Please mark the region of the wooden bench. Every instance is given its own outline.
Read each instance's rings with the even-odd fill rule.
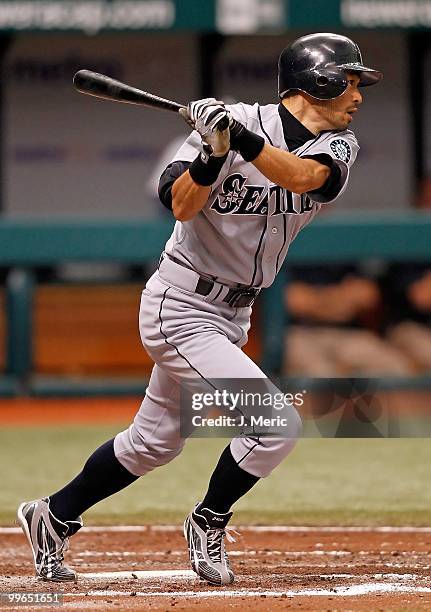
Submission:
[[[35,290],[33,335],[34,365],[34,373],[48,375],[64,374],[73,375],[124,375],[148,377],[153,363],[141,344],[138,326],[138,317],[140,297],[143,285],[139,283],[108,285],[41,285]],[[255,325],[246,349],[253,359],[259,360],[260,343]]]

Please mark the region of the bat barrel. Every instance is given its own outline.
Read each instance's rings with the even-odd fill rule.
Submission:
[[[75,88],[82,93],[100,98],[124,103],[135,104],[177,112],[184,106],[181,104],[159,97],[126,84],[107,76],[87,70],[80,70],[75,75],[73,81]]]

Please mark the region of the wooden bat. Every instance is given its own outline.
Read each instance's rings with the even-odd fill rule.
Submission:
[[[124,103],[139,105],[168,111],[177,112],[186,106],[141,90],[104,75],[84,69],[77,72],[74,77],[73,82],[76,89],[81,93],[108,100]],[[219,124],[218,129],[223,130],[228,126],[228,117]]]

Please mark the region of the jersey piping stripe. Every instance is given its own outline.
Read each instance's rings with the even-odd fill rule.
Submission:
[[[279,259],[284,248],[286,243],[287,233],[287,229],[286,214],[283,215],[284,229],[284,233],[283,244],[277,256],[276,263],[275,273],[277,274],[279,269]]]
[[[320,134],[316,136],[316,137],[300,154],[300,155],[304,155],[305,152],[313,145],[318,143],[320,138],[321,138],[322,134]],[[333,132],[328,132],[330,133],[325,133],[324,136],[321,141],[322,142],[329,138],[333,135]],[[298,149],[295,152],[296,155],[296,152]]]
[[[261,115],[260,106],[258,106],[258,117],[260,125],[262,131],[265,135],[271,145],[274,146],[272,141],[270,137],[264,128],[262,119]]]
[[[258,256],[267,227],[266,228],[266,224],[262,232],[256,252],[254,258],[254,270],[250,286],[253,286],[255,279],[257,271],[257,260]]]
[[[305,153],[310,147],[317,143],[320,137],[320,133],[319,135],[317,135],[305,149],[301,153],[301,155]],[[302,147],[298,147],[300,148],[295,150],[295,155],[297,150],[298,151]]]

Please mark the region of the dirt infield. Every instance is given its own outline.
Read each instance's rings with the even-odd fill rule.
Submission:
[[[0,592],[63,593],[64,608],[99,610],[105,609],[198,610],[254,609],[259,610],[398,610],[402,609],[427,610],[431,609],[431,528],[315,528],[251,527],[237,528],[243,533],[236,543],[228,545],[237,581],[232,585],[224,588],[212,587],[198,580],[190,570],[184,540],[179,527],[105,527],[84,529],[73,538],[67,561],[80,573],[77,584],[59,585],[38,581],[33,576],[33,570],[25,537],[16,528],[0,528]],[[36,609],[52,609],[38,605]]]

